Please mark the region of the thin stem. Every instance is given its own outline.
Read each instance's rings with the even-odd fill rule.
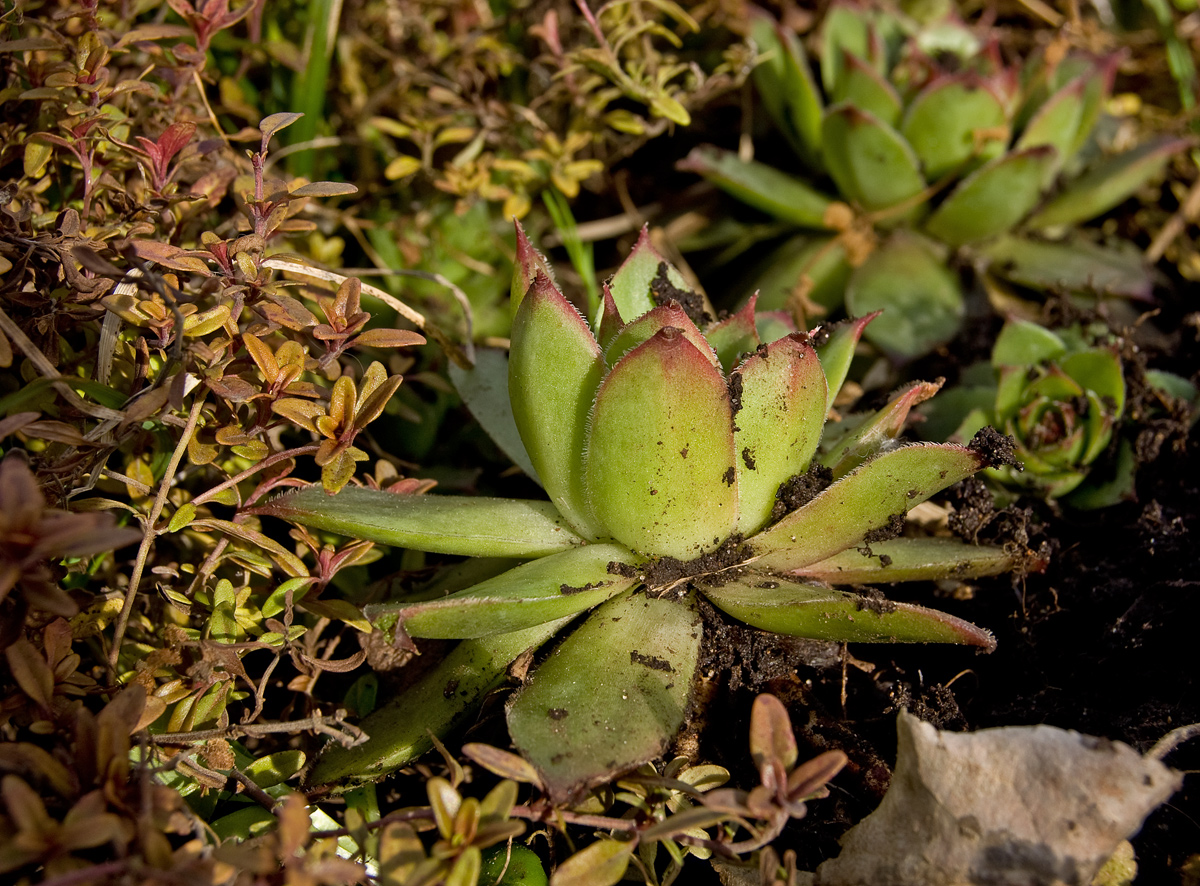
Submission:
[[[115,626],[113,642],[109,652],[109,664],[110,674],[115,680],[116,668],[123,640],[152,543],[156,535],[155,526],[163,510],[179,465],[187,450],[188,444],[193,435],[201,413],[207,389],[202,389],[194,401],[182,434],[167,466],[158,495],[144,523],[144,533],[142,542],[139,548],[122,608]]]
[[[235,485],[252,476],[256,473],[279,462],[301,455],[315,453],[319,448],[319,444],[308,444],[272,455],[192,499],[190,503],[197,507],[207,502],[226,489]]]

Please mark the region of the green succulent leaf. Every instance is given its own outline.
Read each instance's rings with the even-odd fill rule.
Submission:
[[[636,580],[608,572],[609,563],[631,565],[638,561],[625,547],[609,544],[595,544],[578,547],[527,563],[459,592],[437,599],[408,605],[392,604],[374,607],[374,613],[398,612],[404,629],[410,636],[440,639],[467,639],[520,630],[582,612],[629,588]]]
[[[801,578],[831,584],[868,584],[947,579],[965,580],[1004,573],[1020,565],[1033,572],[1045,564],[1022,553],[998,547],[970,545],[957,539],[945,538],[900,538],[870,544],[870,553],[851,548],[827,559],[795,571],[795,575]]]
[[[751,37],[765,58],[754,69],[752,77],[768,113],[799,155],[814,168],[820,169],[820,130],[823,102],[802,44],[792,32],[781,28],[766,15],[752,12]]]
[[[469,719],[488,694],[505,679],[507,666],[526,650],[540,646],[567,624],[568,618],[516,632],[463,641],[413,684],[363,720],[360,725],[370,738],[363,744],[350,749],[335,742],[328,743],[307,780],[312,785],[339,783],[346,785],[377,780],[388,773],[411,762],[433,747],[432,735],[442,736]]]
[[[953,338],[960,328],[966,310],[959,275],[951,271],[933,243],[909,231],[901,230],[894,233],[884,245],[873,252],[863,264],[854,270],[846,289],[846,304],[849,312],[860,315],[882,310],[882,319],[865,330],[866,338],[896,358],[911,359],[923,355]]]
[[[523,558],[541,557],[580,545],[584,541],[570,529],[551,503],[496,498],[401,494],[350,487],[330,496],[317,486],[278,497],[255,511],[344,536],[400,547],[445,554]]]
[[[715,547],[731,533],[737,522],[737,507],[731,408],[727,386],[718,369],[680,332],[669,326],[624,356],[602,382],[591,417],[584,469],[592,510],[612,536],[636,552],[688,560]]]
[[[510,308],[512,316],[515,316],[522,300],[539,273],[544,275],[553,285],[554,281],[553,269],[545,258],[530,242],[520,222],[515,222],[516,234],[516,255],[510,292]]]
[[[847,376],[858,343],[867,327],[881,312],[876,312],[837,324],[830,330],[827,340],[816,349],[827,381],[827,409],[832,408],[833,403]]]
[[[1061,360],[1059,366],[1063,372],[1084,388],[1095,393],[1110,404],[1104,411],[1117,418],[1122,414],[1125,400],[1125,390],[1124,375],[1119,357],[1112,348],[1098,347],[1072,353]]]
[[[666,261],[651,242],[648,228],[644,226],[633,249],[607,284],[621,318],[637,318],[653,309],[657,305],[651,296],[651,285],[658,275],[660,266]],[[691,288],[676,268],[666,262],[665,269],[668,283],[685,292]]]
[[[779,219],[801,227],[827,230],[826,211],[833,202],[832,198],[818,191],[805,182],[758,161],[740,159],[736,153],[709,146],[698,146],[677,166],[680,170],[695,172],[739,200]]]
[[[847,642],[931,642],[973,645],[991,651],[996,643],[990,633],[953,616],[910,604],[883,601],[767,573],[750,573],[718,587],[706,587],[701,590],[716,606],[747,624],[777,633],[808,638]]]
[[[936,181],[946,175],[972,165],[981,164],[1002,154],[1008,139],[1007,116],[1003,102],[987,84],[970,75],[937,79],[914,98],[906,111],[900,131],[920,160],[926,177],[930,181]]]
[[[570,525],[583,536],[594,539],[601,536],[601,530],[588,510],[583,486],[581,459],[589,410],[605,369],[597,342],[580,313],[554,287],[546,275],[539,273],[514,317],[509,363],[508,388],[516,427],[545,490]]]
[[[1014,145],[1014,150],[1019,151],[1040,146],[1049,146],[1055,150],[1056,158],[1043,172],[1042,187],[1048,187],[1071,156],[1082,122],[1086,103],[1085,98],[1089,77],[1081,76],[1068,83],[1051,96],[1034,114]]]
[[[830,108],[826,113],[822,127],[825,164],[841,194],[857,205],[871,211],[886,209],[916,198],[925,188],[918,158],[909,145],[897,131],[870,114],[847,104],[842,104]]]
[[[861,543],[868,534],[898,528],[897,524],[910,509],[941,490],[972,474],[988,464],[983,456],[970,448],[949,444],[916,444],[892,450],[866,463],[819,493],[814,499],[749,541],[760,556],[757,562],[760,567],[785,571],[801,569]]]
[[[897,126],[902,108],[902,102],[895,88],[876,69],[855,55],[847,54],[844,58],[842,71],[833,94],[833,103],[847,102],[851,105],[874,116],[888,126]]]
[[[1007,322],[997,337],[992,352],[991,361],[993,366],[1007,366],[1030,367],[1057,359],[1066,353],[1067,347],[1063,340],[1052,331],[1039,324],[1029,321],[1015,319]]]
[[[892,398],[887,405],[868,417],[852,432],[847,434],[819,458],[820,462],[831,469],[835,479],[840,478],[869,459],[877,455],[901,434],[910,412],[913,407],[933,397],[942,388],[942,381],[936,382],[915,382]]]
[[[954,247],[981,241],[1012,230],[1040,200],[1042,182],[1056,159],[1056,151],[1047,145],[1007,154],[982,167],[961,182],[925,223],[925,230],[934,237]]]
[[[631,321],[619,330],[606,347],[604,353],[604,362],[610,367],[614,366],[625,354],[647,341],[664,328],[672,327],[682,334],[715,367],[719,367],[719,359],[709,342],[688,316],[678,302],[671,301],[653,309]]]
[[[755,350],[761,343],[755,323],[758,296],[754,294],[742,308],[710,326],[704,334],[709,344],[716,353],[723,371],[730,372],[742,356]]]
[[[1076,225],[1100,215],[1116,206],[1131,196],[1149,181],[1160,175],[1171,157],[1195,143],[1188,139],[1162,138],[1147,143],[1127,152],[1105,159],[1066,185],[1048,202],[1028,220],[1027,227],[1034,229]]]
[[[738,531],[749,536],[764,525],[770,517],[779,486],[790,477],[806,471],[819,442],[826,415],[827,389],[825,375],[818,358],[805,336],[795,334],[774,342],[747,358],[735,372],[741,383],[740,408],[734,416],[734,447],[738,457],[736,462],[739,509]]]
[[[822,82],[828,94],[836,94],[846,62],[845,58],[847,54],[863,59],[869,58],[871,54],[871,30],[867,17],[862,10],[846,4],[833,4],[828,9],[820,35],[820,66]]]
[[[1150,299],[1153,289],[1153,283],[1141,253],[1135,245],[1125,242],[1111,243],[1103,247],[1077,238],[1060,242],[1047,242],[1016,236],[1003,236],[977,248],[992,273],[1017,284],[1040,290],[1062,289],[1069,292],[1101,294],[1139,299]]]
[[[701,621],[690,602],[625,593],[603,605],[556,649],[514,696],[508,708],[508,728],[517,747],[535,765],[552,800],[562,803],[580,791],[658,756],[682,723],[698,658],[702,629]]]
[[[764,268],[755,279],[753,288],[759,290],[758,308],[761,312],[785,309],[793,292],[806,276],[812,285],[805,295],[808,299],[830,312],[842,307],[845,286],[851,272],[844,247],[836,238],[802,234],[786,241],[771,253],[764,263]]]
[[[521,439],[515,420],[507,382],[509,369],[507,353],[498,349],[476,348],[475,363],[471,369],[463,369],[450,361],[448,368],[449,377],[470,412],[497,446],[528,476],[540,485],[541,481]]]

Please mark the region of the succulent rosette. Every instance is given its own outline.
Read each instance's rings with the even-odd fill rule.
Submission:
[[[992,293],[1010,287],[1149,298],[1153,281],[1138,248],[1130,242],[1089,239],[1079,226],[1120,204],[1155,176],[1190,140],[1165,136],[1108,156],[1096,138],[1119,58],[1044,50],[1019,67],[1004,64],[997,45],[986,42],[951,13],[923,21],[892,6],[839,1],[830,4],[812,38],[815,65],[798,37],[759,12],[750,25],[763,59],[753,74],[763,104],[799,160],[785,171],[713,146],[699,146],[681,165],[788,226],[806,229],[779,247],[758,279],[762,308],[779,308],[789,301],[812,310],[863,314],[887,308],[886,320],[869,328],[867,338],[898,360],[920,356],[954,336],[964,315],[963,281],[953,265],[976,268]]]
[[[316,781],[372,776],[406,762],[427,745],[426,730],[448,728],[501,679],[509,662],[594,608],[531,673],[506,708],[510,733],[553,798],[560,801],[658,754],[683,721],[704,635],[699,598],[749,625],[789,635],[841,641],[949,642],[992,648],[991,634],[949,615],[906,603],[878,604],[833,586],[989,574],[1012,568],[1021,555],[946,538],[899,538],[908,509],[998,460],[989,447],[896,443],[910,408],[937,388],[918,382],[820,450],[825,419],[868,318],[840,325],[819,345],[807,334],[793,332],[764,342],[758,331],[779,322],[755,316],[753,305],[713,323],[702,316],[703,301],[643,237],[603,291],[603,307],[591,325],[557,289],[546,262],[519,231],[507,396],[465,395],[486,428],[544,488],[550,501],[399,495],[351,487],[331,497],[316,487],[274,500],[264,512],[333,532],[424,551],[524,561],[461,590],[431,599],[404,599],[367,609],[376,618],[395,616],[400,637],[465,641],[393,706],[364,722],[373,744],[351,752],[330,749],[313,775]],[[492,378],[477,379],[463,390],[486,391]]]
[[[1001,428],[1015,440],[1014,454],[1022,469],[1003,465],[986,473],[997,482],[1055,499],[1080,490],[1100,455],[1108,449],[1125,406],[1126,390],[1123,369],[1115,344],[1091,342],[1086,330],[1077,327],[1054,331],[1025,320],[1009,320],[998,337],[989,362],[967,370],[960,391],[942,399],[945,411],[938,425],[955,412],[964,413],[953,436],[967,439],[985,424]],[[1080,503],[1088,500],[1080,494]]]

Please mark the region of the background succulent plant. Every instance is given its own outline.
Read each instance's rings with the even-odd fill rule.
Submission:
[[[765,58],[754,74],[764,105],[799,158],[799,169],[783,171],[711,146],[699,147],[682,163],[740,199],[786,223],[813,232],[796,236],[778,249],[760,280],[762,306],[822,313],[845,306],[852,315],[888,308],[886,319],[866,332],[869,339],[896,358],[913,358],[952,338],[965,312],[962,278],[947,266],[952,252],[985,275],[985,284],[1000,280],[1038,290],[1147,298],[1152,285],[1139,251],[1124,241],[1099,244],[1077,228],[1120,203],[1158,173],[1187,140],[1162,137],[1115,156],[1103,156],[1096,139],[1119,59],[1091,57],[1056,45],[1035,55],[1021,68],[1004,64],[997,45],[984,42],[952,15],[921,22],[889,6],[836,2],[829,7],[816,35],[816,72],[800,39],[761,15],[751,31]]]
[[[336,533],[435,552],[527,560],[466,589],[431,600],[405,600],[373,609],[373,615],[398,614],[400,636],[467,640],[403,701],[405,714],[377,714],[375,751],[335,755],[313,775],[318,780],[371,775],[411,757],[429,725],[449,725],[455,714],[488,690],[512,658],[550,638],[577,614],[597,608],[536,670],[508,706],[508,723],[515,743],[537,767],[543,784],[558,799],[656,755],[683,721],[703,633],[698,596],[750,625],[787,634],[836,640],[955,642],[991,648],[990,634],[950,616],[907,604],[866,605],[862,596],[829,585],[990,574],[1011,568],[1019,554],[942,539],[898,539],[908,510],[947,486],[1005,458],[1003,446],[897,445],[894,440],[921,391],[907,390],[822,453],[817,452],[827,412],[868,318],[835,328],[818,349],[807,334],[791,333],[763,343],[755,324],[754,305],[712,323],[701,299],[653,248],[645,234],[604,289],[603,307],[591,327],[555,286],[546,263],[519,231],[507,417],[481,409],[489,424],[515,423],[522,450],[515,456],[546,489],[550,502],[389,494],[351,487],[332,497],[315,488],[278,498],[264,512]],[[427,720],[421,704],[439,709]]]

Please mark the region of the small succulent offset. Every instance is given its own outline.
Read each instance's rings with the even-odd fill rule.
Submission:
[[[1090,57],[1056,45],[1034,56],[1021,69],[1003,64],[996,44],[985,44],[953,15],[918,21],[892,7],[840,1],[831,4],[817,33],[820,88],[800,39],[760,14],[751,32],[765,58],[754,74],[764,105],[801,161],[795,175],[717,148],[700,146],[682,163],[741,200],[806,233],[781,246],[760,280],[762,308],[797,307],[819,313],[845,308],[858,316],[886,307],[885,321],[866,331],[867,338],[897,359],[917,357],[953,337],[964,315],[963,281],[947,265],[950,254],[979,271],[991,291],[1002,281],[1031,289],[1146,298],[1152,283],[1138,248],[1124,241],[1100,245],[1082,235],[1077,226],[1115,207],[1156,175],[1189,140],[1163,137],[1114,156],[1102,156],[1096,138],[1118,59]]]
[[[278,498],[260,511],[324,530],[423,551],[528,561],[448,596],[376,606],[373,615],[396,614],[398,636],[464,640],[422,681],[363,725],[373,744],[344,753],[331,748],[311,777],[318,782],[371,777],[412,759],[429,730],[445,729],[495,685],[514,658],[550,639],[579,614],[595,609],[535,668],[507,706],[508,730],[552,799],[559,802],[656,756],[683,722],[704,634],[700,598],[749,625],[783,634],[840,641],[951,642],[993,648],[992,635],[957,618],[910,604],[886,602],[830,587],[951,576],[980,576],[1014,568],[1021,554],[939,538],[899,538],[907,510],[954,483],[1004,459],[1003,439],[985,432],[972,446],[896,443],[907,412],[937,387],[919,383],[818,450],[827,415],[868,318],[838,326],[819,347],[808,334],[791,332],[763,342],[758,330],[780,321],[755,316],[753,303],[732,316],[706,323],[702,300],[643,237],[603,291],[603,307],[591,326],[557,288],[546,262],[519,230],[507,402],[519,437],[514,459],[540,480],[551,501],[398,495],[351,487],[332,497],[315,487]],[[515,446],[500,420],[484,419],[501,443]]]
[[[1002,484],[1033,491],[1047,498],[1059,498],[1080,489],[1095,462],[1111,443],[1115,426],[1125,409],[1126,387],[1120,358],[1115,344],[1093,343],[1081,327],[1053,331],[1026,320],[1010,320],[1003,328],[993,348],[990,364],[970,368],[959,391],[945,401],[970,407],[954,434],[969,439],[981,426],[992,425],[1011,435],[1015,442],[1014,453],[1024,470],[1002,465],[986,472]]]

